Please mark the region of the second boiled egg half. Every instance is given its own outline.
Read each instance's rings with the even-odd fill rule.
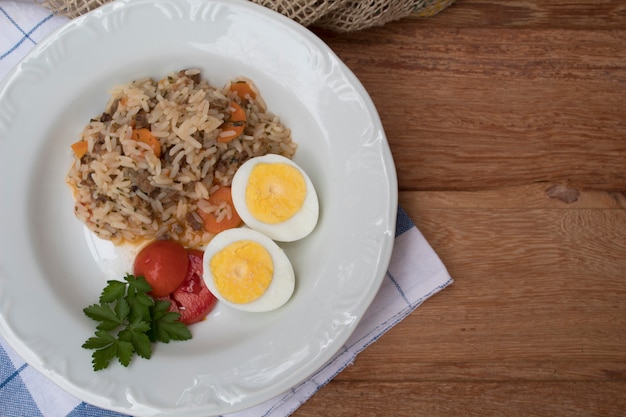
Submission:
[[[318,221],[319,213],[319,204],[316,191],[308,175],[293,161],[280,155],[272,154],[253,158],[247,161],[238,169],[233,178],[231,188],[233,203],[236,210],[245,224],[252,229],[259,231],[276,241],[289,242],[301,239],[313,231]]]
[[[226,230],[216,235],[209,243],[204,251],[203,262],[203,278],[210,291],[220,300],[230,306],[240,310],[251,312],[263,312],[273,310],[283,305],[290,299],[295,287],[295,276],[293,268],[288,258],[281,248],[270,238],[261,233],[245,227]]]

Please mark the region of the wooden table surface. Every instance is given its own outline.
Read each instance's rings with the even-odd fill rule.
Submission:
[[[626,409],[626,1],[535,1],[457,0],[451,7],[429,20],[412,17],[348,35],[315,30],[359,77],[378,108],[396,162],[401,203],[444,262],[456,283],[432,298],[357,357],[357,361],[296,411],[294,416],[624,416]]]

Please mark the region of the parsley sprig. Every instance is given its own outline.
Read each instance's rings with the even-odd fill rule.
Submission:
[[[94,372],[108,367],[111,360],[117,358],[123,366],[127,367],[135,353],[146,360],[152,356],[152,344],[158,342],[167,343],[172,340],[187,340],[191,338],[191,334],[186,325],[179,320],[181,314],[169,311],[170,301],[156,300],[147,294],[153,289],[144,278],[126,274],[124,281],[109,280],[102,292],[99,299],[99,304],[93,304],[83,309],[84,313],[90,318],[98,322],[94,336],[90,337],[81,347],[94,350],[92,360]]]

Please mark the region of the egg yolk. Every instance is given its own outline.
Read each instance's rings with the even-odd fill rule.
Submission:
[[[262,296],[266,291],[272,280],[274,269],[272,258],[268,251],[261,244],[248,240],[242,240],[230,244],[215,254],[210,261],[210,268],[216,288],[225,299],[233,303],[242,304],[251,302]]]
[[[276,224],[284,222],[293,216],[302,208],[306,195],[306,184],[303,174],[296,168],[286,163],[259,163],[253,167],[250,173],[246,189],[245,198],[247,207],[250,213],[259,221],[270,224]]]

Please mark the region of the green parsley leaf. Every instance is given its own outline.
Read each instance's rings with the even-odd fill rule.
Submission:
[[[128,303],[125,298],[119,298],[116,303],[115,306],[115,313],[118,319],[122,322],[129,316],[130,312],[130,307]]]
[[[97,322],[95,334],[83,343],[82,348],[93,350],[92,361],[94,371],[106,369],[115,357],[125,367],[129,365],[134,354],[149,360],[152,355],[152,344],[160,341],[166,343],[172,340],[188,340],[193,336],[185,324],[179,320],[180,314],[169,311],[170,301],[155,300],[147,294],[153,289],[143,277],[138,277],[128,274],[124,277],[125,282],[112,280],[108,281],[99,298],[100,303],[91,305],[83,309],[86,316]]]
[[[95,336],[88,339],[82,346],[83,348],[88,349],[99,349],[104,348],[114,343],[116,339],[112,335],[106,331],[96,331]]]
[[[117,315],[113,310],[110,305],[106,304],[95,304],[87,307],[83,310],[86,315],[93,320],[100,322],[97,328],[104,330],[112,330],[116,328],[122,324],[122,322]]]
[[[187,326],[179,321],[180,315],[181,314],[168,311],[170,305],[170,301],[158,300],[152,310],[153,323],[151,331],[149,335],[152,342],[158,342],[169,343],[170,340],[177,340],[181,341],[190,339],[192,336]]]
[[[152,353],[151,342],[147,334],[150,330],[151,327],[149,323],[142,321],[137,321],[132,323],[125,329],[118,334],[119,340],[125,341],[131,343],[136,353],[141,357],[148,359],[150,358]]]
[[[113,343],[104,348],[96,350],[92,355],[93,360],[92,361],[94,371],[101,370],[107,368],[111,360],[116,357],[117,353],[117,345],[116,347],[117,340]]]
[[[120,363],[125,367],[129,365],[132,358],[134,352],[134,348],[132,344],[128,342],[122,341],[118,341],[116,345],[117,350],[116,351],[116,355]]]
[[[124,298],[130,306],[131,310],[129,316],[130,321],[144,320],[149,322],[151,318],[150,309],[151,306],[154,305],[154,299],[147,295],[143,293],[136,294],[130,293]]]
[[[180,313],[168,312],[156,322],[154,325],[156,329],[155,333],[158,341],[165,343],[169,343],[170,340],[181,341],[191,339],[191,333],[186,325],[179,321]]]
[[[153,290],[150,285],[143,276],[135,277],[133,275],[127,274],[125,278],[129,285],[129,292],[140,293],[148,293]]]
[[[119,298],[123,297],[126,291],[126,284],[123,282],[112,280],[107,281],[107,285],[104,289],[99,299],[100,303],[111,303],[115,302]]]

